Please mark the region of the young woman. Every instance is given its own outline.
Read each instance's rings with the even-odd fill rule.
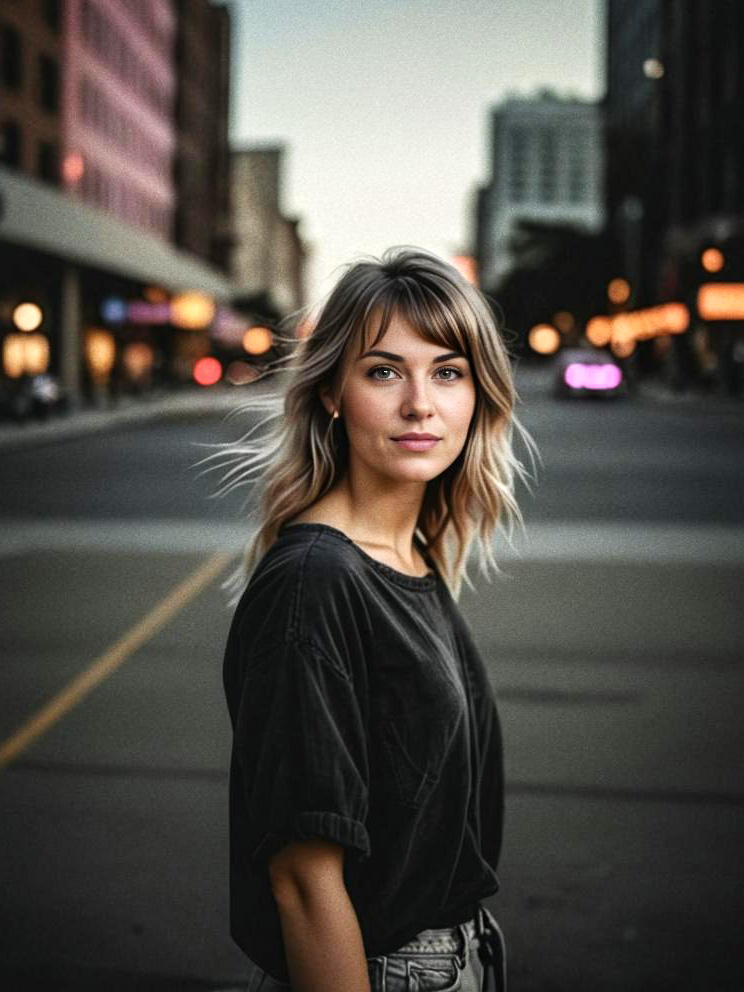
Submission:
[[[328,298],[310,335],[299,341],[289,359],[289,383],[273,398],[255,401],[277,405],[275,426],[257,442],[248,435],[229,447],[224,489],[256,480],[259,489],[256,531],[236,581],[249,579],[235,610],[225,652],[224,685],[234,733],[230,776],[231,926],[233,937],[252,962],[248,992],[402,992],[452,990],[480,992],[489,960],[501,988],[505,983],[500,930],[480,901],[496,892],[503,813],[503,769],[500,727],[487,670],[457,604],[471,543],[481,551],[481,571],[498,570],[490,549],[500,519],[523,521],[514,497],[514,475],[529,476],[511,448],[515,425],[532,453],[535,444],[514,415],[516,396],[508,353],[486,301],[453,267],[419,249],[391,249],[381,258],[351,264]]]

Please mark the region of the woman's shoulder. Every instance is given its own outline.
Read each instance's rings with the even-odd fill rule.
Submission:
[[[330,537],[322,529],[296,524],[282,529],[256,568],[237,608],[234,621],[245,648],[249,650],[264,650],[280,643],[293,642],[312,646],[342,671],[349,643],[355,643],[364,634],[363,625],[365,615],[363,583],[357,581],[358,563],[353,552],[343,541]]]
[[[349,589],[357,584],[359,573],[359,559],[350,543],[332,528],[306,521],[283,526],[255,569],[242,598],[241,612],[261,613],[271,607],[272,613],[282,607],[288,611],[314,609],[337,600],[349,600]]]

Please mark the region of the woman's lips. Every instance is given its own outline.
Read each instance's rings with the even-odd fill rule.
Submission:
[[[424,451],[428,450],[436,445],[440,439],[427,439],[423,440],[405,439],[400,440],[396,439],[393,439],[398,445],[412,451]]]

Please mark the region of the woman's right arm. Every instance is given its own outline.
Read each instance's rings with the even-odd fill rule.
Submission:
[[[293,992],[370,992],[368,969],[360,926],[343,878],[344,847],[334,842],[318,839],[288,843],[269,860],[269,875],[280,918],[288,970]]]

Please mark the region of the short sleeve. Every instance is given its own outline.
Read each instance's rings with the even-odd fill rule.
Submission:
[[[344,846],[357,860],[370,856],[370,841],[365,823],[368,807],[368,764],[363,705],[351,680],[311,645],[289,640],[263,652],[253,660],[244,679],[235,729],[234,746],[246,810],[251,860],[255,867],[262,868],[276,851],[290,841],[317,838],[332,840]]]

